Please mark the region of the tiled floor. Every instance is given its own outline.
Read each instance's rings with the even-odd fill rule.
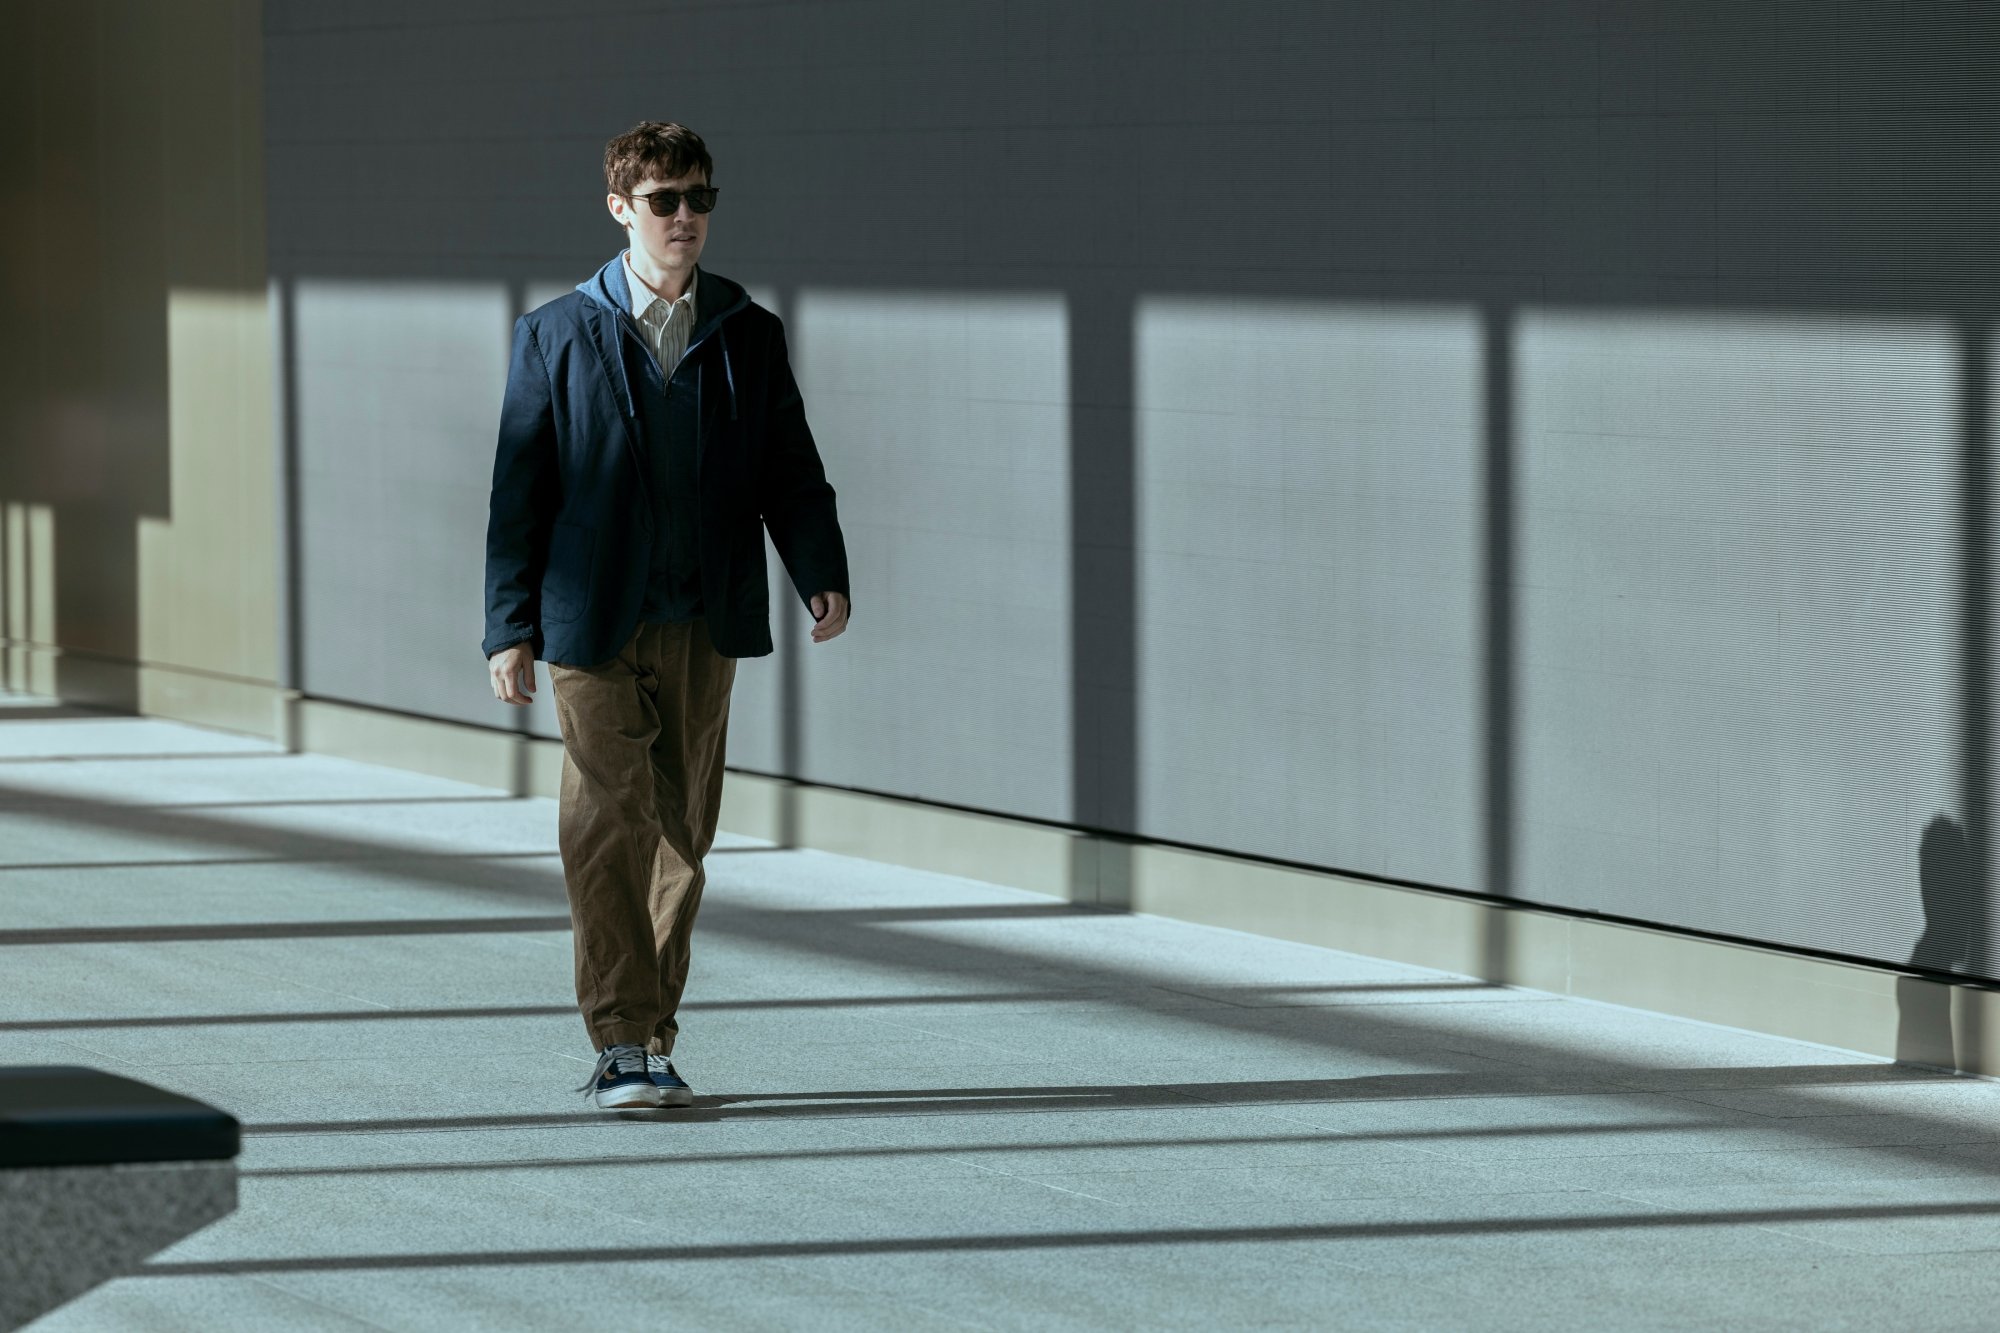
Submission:
[[[246,1123],[238,1212],[33,1326],[36,1330],[1115,1328],[1992,1328],[2000,1310],[2000,1085],[1243,934],[1072,907],[1027,892],[725,836],[712,856],[677,1062],[698,1091],[696,1106],[649,1120],[607,1119],[572,1092],[591,1057],[574,1011],[553,804],[151,720],[75,716],[15,697],[0,715],[0,1064],[80,1063],[118,1070],[225,1106]]]

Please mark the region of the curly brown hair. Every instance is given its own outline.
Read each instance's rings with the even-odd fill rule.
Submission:
[[[608,190],[625,196],[649,177],[667,182],[699,169],[705,183],[712,184],[713,161],[701,137],[685,125],[673,122],[645,121],[610,140],[605,146],[604,167]]]

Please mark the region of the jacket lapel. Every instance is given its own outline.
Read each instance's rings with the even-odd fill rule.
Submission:
[[[702,342],[715,340],[717,333],[711,326],[726,307],[729,292],[697,266],[698,278],[695,295],[695,313],[688,354],[692,355]],[[705,354],[696,364],[696,417],[698,424],[695,443],[696,473],[700,477],[710,430],[711,414],[717,409],[718,395],[712,388],[719,366],[714,356]]]
[[[650,527],[652,506],[635,416],[636,406],[629,353],[647,354],[625,330],[622,316],[594,302],[585,302],[584,316],[591,334],[591,345],[598,358],[610,395],[621,421],[625,446],[641,494],[648,498],[643,510]]]

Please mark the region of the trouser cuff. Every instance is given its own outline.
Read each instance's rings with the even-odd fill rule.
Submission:
[[[614,1045],[630,1045],[647,1046],[651,1035],[647,1029],[633,1025],[615,1025],[594,1031],[593,1038],[600,1052]]]

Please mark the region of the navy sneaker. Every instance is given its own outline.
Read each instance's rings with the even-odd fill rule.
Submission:
[[[687,1106],[692,1104],[693,1096],[691,1088],[677,1073],[668,1057],[653,1052],[646,1055],[646,1068],[651,1080],[661,1095],[661,1106]]]
[[[599,1108],[615,1110],[656,1108],[666,1104],[648,1071],[648,1059],[643,1048],[635,1043],[609,1046],[599,1055],[592,1076],[576,1090],[593,1096]]]

